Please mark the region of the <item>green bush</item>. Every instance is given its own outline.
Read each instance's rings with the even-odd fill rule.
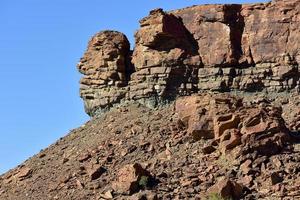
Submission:
[[[142,188],[146,188],[149,184],[149,177],[147,176],[141,176],[140,180],[139,181],[139,186]]]

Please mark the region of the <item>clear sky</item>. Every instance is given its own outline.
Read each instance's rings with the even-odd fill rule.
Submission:
[[[79,97],[79,83],[80,75],[76,69],[76,65],[86,48],[87,42],[92,35],[101,30],[110,29],[121,31],[127,35],[131,43],[133,42],[133,35],[138,26],[138,20],[147,15],[151,9],[160,7],[169,10],[199,4],[224,3],[251,3],[256,1],[248,0],[175,0],[96,0],[0,0],[0,98],[0,174],[17,165],[66,134],[72,129],[78,127],[90,118],[84,113],[82,101]]]

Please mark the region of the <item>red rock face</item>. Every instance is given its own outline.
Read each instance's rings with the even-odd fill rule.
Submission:
[[[190,8],[174,11],[174,14],[181,17],[184,23],[195,39],[198,43],[199,48],[198,52],[202,59],[204,65],[206,66],[225,65],[236,64],[236,63],[241,55],[241,49],[240,43],[243,25],[243,19],[241,15],[240,16],[241,5],[206,5],[204,6],[197,6]]]
[[[132,62],[135,67],[136,71],[131,78],[131,92],[130,97],[133,99],[137,99],[152,96],[166,98],[172,98],[178,94],[189,93],[196,92],[197,84],[197,77],[198,69],[201,63],[200,57],[197,54],[198,45],[192,36],[188,31],[180,19],[172,14],[168,14],[159,9],[157,10],[151,11],[150,16],[145,18],[140,21],[141,29],[136,32],[136,45],[133,53]]]
[[[135,34],[136,41],[132,56],[129,47],[128,39],[121,33],[107,31],[95,36],[89,44],[88,49],[78,67],[80,71],[85,75],[81,82],[81,95],[85,101],[86,110],[91,115],[119,103],[134,100],[152,106],[173,100],[177,97],[205,91],[232,92],[271,92],[276,93],[284,91],[300,91],[299,73],[300,53],[299,47],[300,35],[300,0],[283,0],[263,4],[231,5],[207,5],[195,6],[169,12],[165,12],[161,9],[151,11],[149,16],[140,21],[141,28]]]
[[[98,33],[89,41],[88,48],[78,65],[78,69],[84,76],[80,82],[80,96],[84,99],[86,112],[89,114],[95,113],[98,108],[104,108],[108,105],[120,102],[120,99],[125,97],[126,92],[122,90],[122,87],[126,86],[132,69],[129,63],[130,49],[130,45],[125,35],[115,31],[104,31],[99,33]]]
[[[181,122],[187,126],[187,133],[191,135],[195,140],[206,139],[214,139],[211,146],[218,147],[221,152],[225,153],[239,146],[236,157],[255,152],[261,155],[272,155],[278,152],[283,148],[285,143],[289,140],[289,136],[287,133],[287,128],[282,117],[282,109],[268,104],[260,103],[248,105],[238,98],[224,95],[201,95],[197,96],[183,97],[182,98],[177,99],[175,109]],[[212,148],[205,147],[204,151]]]

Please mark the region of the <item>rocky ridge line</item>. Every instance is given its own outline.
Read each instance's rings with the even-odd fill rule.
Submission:
[[[86,112],[92,116],[117,104],[134,100],[152,107],[174,100],[178,96],[183,96],[207,91],[222,92],[239,92],[243,93],[256,92],[266,94],[284,92],[299,92],[299,74],[300,53],[299,49],[300,31],[300,0],[284,0],[261,4],[239,5],[235,4],[229,5],[207,5],[195,6],[165,13],[161,8],[151,11],[149,16],[140,21],[140,28],[135,35],[136,40],[134,50],[130,51],[130,45],[125,35],[115,31],[104,31],[97,34],[90,41],[86,52],[78,65],[79,70],[83,75],[80,86],[80,94],[84,101]]]

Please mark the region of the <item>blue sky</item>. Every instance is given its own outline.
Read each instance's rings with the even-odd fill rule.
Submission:
[[[84,112],[82,102],[79,96],[79,83],[80,75],[76,69],[76,65],[85,50],[89,38],[98,31],[108,29],[118,30],[126,34],[131,42],[133,42],[133,35],[138,26],[138,20],[147,15],[151,9],[160,7],[169,10],[199,4],[224,3],[250,3],[255,1],[246,0],[242,1],[200,0],[174,0],[170,1],[162,0],[132,0],[128,1],[118,0],[21,0],[0,0],[0,22],[1,26],[0,33],[0,114],[0,174],[15,166],[63,136],[89,119]]]

